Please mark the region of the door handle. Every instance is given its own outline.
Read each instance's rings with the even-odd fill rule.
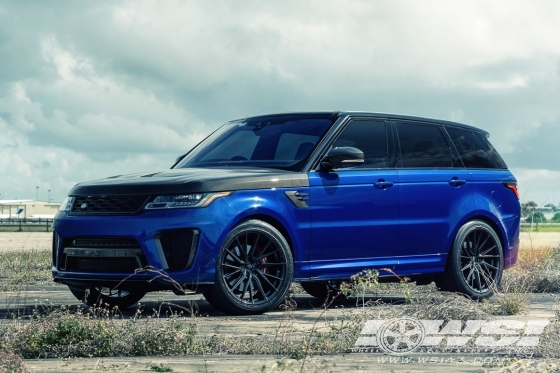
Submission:
[[[386,181],[382,179],[378,180],[380,181],[374,183],[374,186],[377,188],[382,189],[386,189],[394,185],[394,183],[389,181]]]
[[[466,184],[466,180],[459,179],[455,177],[450,180],[449,179],[449,184],[453,186],[458,187],[462,185]]]

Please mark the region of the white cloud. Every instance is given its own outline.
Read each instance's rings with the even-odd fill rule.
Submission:
[[[292,110],[334,109],[392,112],[461,121],[490,131],[492,141],[512,168],[528,183],[531,169],[560,171],[560,164],[554,161],[560,115],[560,35],[557,31],[560,7],[558,2],[430,0],[412,1],[313,0],[309,1],[170,1],[165,2],[149,1],[100,1],[77,5],[72,2],[28,6],[15,2],[0,5],[0,125],[4,126],[0,138],[0,171],[18,176],[9,182],[1,178],[0,189],[33,190],[36,184],[56,190],[61,197],[74,182],[113,174],[168,167],[176,156],[185,151],[226,120],[251,114]],[[23,186],[19,172],[25,173],[30,186]]]
[[[555,171],[544,169],[536,169],[514,168],[513,171],[518,181],[518,184],[521,201],[527,201],[532,200],[536,202],[541,206],[548,203],[558,204],[560,200],[560,191],[558,187],[560,184],[560,171]]]

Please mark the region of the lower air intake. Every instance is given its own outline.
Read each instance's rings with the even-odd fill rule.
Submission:
[[[190,267],[193,261],[199,234],[197,230],[191,229],[178,229],[165,231],[160,235],[159,240],[161,247],[169,268],[169,270],[181,270]]]

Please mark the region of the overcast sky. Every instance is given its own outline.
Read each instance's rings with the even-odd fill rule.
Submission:
[[[0,194],[5,199],[34,198],[39,185],[39,198],[46,201],[48,188],[54,201],[61,201],[75,183],[124,173],[168,169],[177,156],[187,151],[208,133],[228,120],[253,114],[305,110],[357,110],[415,115],[457,121],[481,127],[491,133],[490,139],[518,179],[523,200],[560,203],[560,1],[428,1],[323,1],[216,1],[0,1]]]

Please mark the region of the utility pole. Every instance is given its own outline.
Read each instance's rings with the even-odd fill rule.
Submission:
[[[39,186],[36,186],[36,201],[38,201],[38,194]]]
[[[48,189],[48,204],[50,204],[51,198],[50,200],[50,195],[51,189]]]

